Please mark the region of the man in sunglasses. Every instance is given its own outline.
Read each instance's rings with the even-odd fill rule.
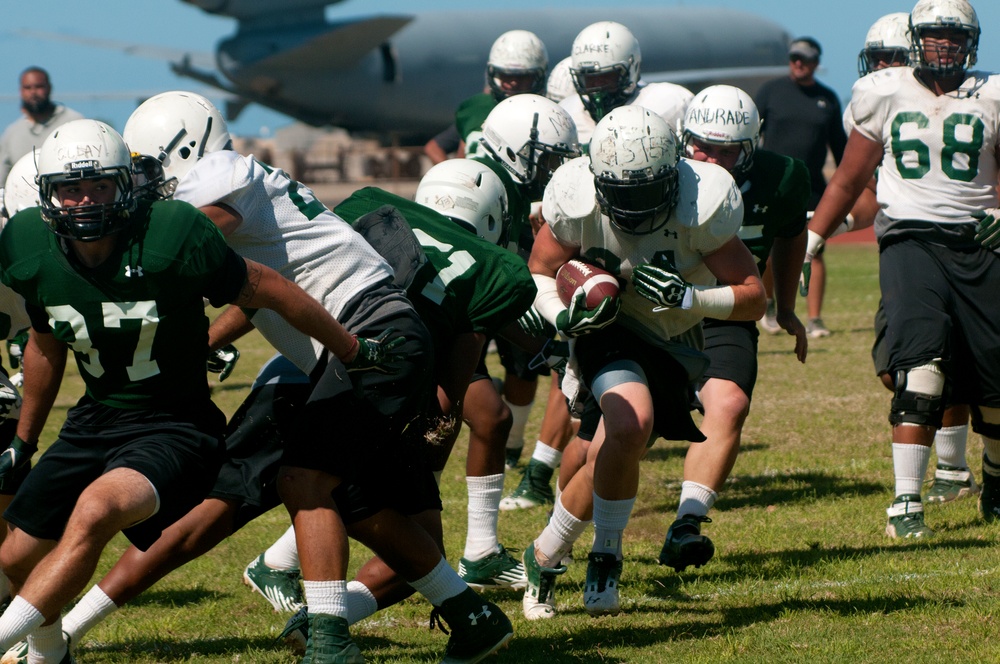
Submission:
[[[840,163],[847,139],[842,123],[842,108],[836,93],[815,79],[815,73],[820,61],[821,46],[811,37],[803,37],[791,42],[789,49],[789,76],[773,80],[762,85],[755,98],[762,122],[762,148],[805,161],[810,173],[812,193],[808,205],[809,211],[814,209],[827,185],[823,172],[829,147],[836,163]],[[808,313],[807,333],[814,338],[830,335],[820,318],[825,285],[825,268],[821,252],[813,259],[807,299]],[[762,323],[767,332],[776,333],[780,329],[774,321],[773,300],[769,299],[768,313]]]

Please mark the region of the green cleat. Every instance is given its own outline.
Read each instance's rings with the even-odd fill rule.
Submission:
[[[243,578],[244,583],[264,597],[272,606],[276,612],[295,612],[305,604],[300,583],[301,574],[299,569],[279,570],[268,567],[264,561],[264,553],[251,562],[244,571]]]
[[[0,664],[26,664],[28,660],[28,645],[26,641],[18,641],[5,652],[0,660]]]
[[[456,596],[444,601],[440,607],[435,607],[431,615],[431,627],[438,626],[447,633],[441,622],[442,618],[450,629],[450,636],[445,652],[442,664],[472,664],[480,661],[504,646],[514,634],[511,622],[499,607],[493,603],[485,600],[470,588]]]
[[[584,590],[584,607],[588,614],[595,616],[616,614],[620,612],[619,587],[619,581],[623,566],[622,560],[617,559],[616,554],[591,552],[588,557],[588,565]]]
[[[936,468],[934,482],[924,498],[924,502],[933,503],[941,503],[950,502],[979,494],[980,490],[969,468],[960,468],[938,464]]]
[[[501,544],[498,552],[491,554],[480,560],[472,561],[462,557],[459,562],[458,574],[469,586],[476,590],[482,590],[494,588],[510,588],[519,590],[524,588],[527,582],[523,565],[507,551]]]
[[[278,638],[289,646],[298,654],[304,654],[308,641],[309,620],[307,606],[301,606],[286,623]]]
[[[673,568],[676,573],[681,573],[689,566],[699,568],[711,560],[714,555],[715,550],[713,542],[706,536],[700,534],[700,523],[710,523],[711,519],[706,516],[698,516],[687,514],[677,518],[668,529],[665,540],[658,559],[660,564]]]
[[[500,511],[510,511],[522,509],[527,509],[543,505],[554,505],[555,499],[553,491],[550,485],[554,470],[543,463],[531,458],[519,484],[512,493],[501,500],[499,507]]]
[[[364,658],[359,648],[353,641],[349,632],[347,619],[340,617],[319,613],[308,613],[309,635],[304,658],[301,664],[364,664]]]
[[[996,473],[1000,473],[1000,467],[990,463],[984,454],[983,459],[983,481],[978,505],[979,511],[987,523],[1000,521],[1000,475],[990,474],[990,470]]]
[[[549,619],[555,616],[556,610],[554,595],[555,582],[557,576],[565,573],[567,569],[564,565],[554,568],[543,567],[536,561],[534,543],[532,543],[525,551],[522,557],[527,583],[522,601],[522,608],[525,618],[529,620]]]
[[[506,470],[513,470],[517,468],[520,457],[523,451],[523,446],[518,447],[509,447],[505,448],[505,466]]]
[[[886,535],[895,538],[931,538],[934,533],[924,522],[923,506],[919,495],[911,494],[898,496],[887,510],[888,522],[886,528]]]

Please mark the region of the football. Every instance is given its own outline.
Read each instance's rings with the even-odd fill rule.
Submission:
[[[578,260],[571,260],[558,269],[556,276],[557,291],[563,304],[568,306],[577,293],[581,288],[586,294],[586,305],[588,309],[596,308],[607,297],[617,298],[620,290],[619,283],[614,275],[600,267]]]

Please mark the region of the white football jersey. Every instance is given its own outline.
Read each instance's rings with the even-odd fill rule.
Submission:
[[[583,259],[602,265],[627,284],[621,294],[621,307],[617,320],[650,343],[662,346],[664,341],[677,337],[699,323],[702,317],[690,310],[673,309],[654,312],[655,304],[635,292],[630,282],[634,265],[654,262],[659,256],[667,256],[689,284],[714,285],[718,282],[703,261],[704,256],[713,253],[738,233],[743,220],[743,201],[734,180],[726,170],[716,165],[683,159],[679,163],[679,199],[667,223],[653,234],[631,235],[616,228],[598,207],[594,182],[587,157],[580,157],[566,163],[557,170],[545,190],[543,201],[543,216],[557,240],[564,245],[578,247]]]
[[[240,255],[278,271],[324,305],[338,319],[346,304],[376,283],[392,277],[392,268],[350,225],[321,204],[310,189],[291,179],[286,173],[247,156],[226,150],[208,154],[197,163],[178,185],[173,197],[199,207],[222,203],[234,209],[244,220],[227,239],[228,244]],[[268,309],[259,309],[252,318],[253,324],[274,347],[308,375],[324,352],[321,344],[296,330],[279,315]]]
[[[918,220],[950,225],[973,222],[972,213],[997,205],[997,150],[1000,145],[1000,80],[996,75],[971,71],[959,89],[949,94],[938,96],[921,84],[910,67],[897,67],[874,72],[858,80],[854,85],[850,110],[855,129],[867,138],[883,145],[884,155],[878,177],[877,198],[889,225],[895,220]]]
[[[666,82],[641,84],[638,91],[628,103],[632,105],[637,105],[650,109],[662,117],[678,136],[688,106],[694,95],[686,87]],[[589,145],[596,123],[584,106],[579,94],[572,94],[561,101],[560,105],[570,114],[576,125],[578,134],[578,141],[581,146]]]
[[[1,338],[9,339],[30,327],[30,320],[26,312],[24,299],[6,285],[0,283],[0,332],[6,329],[5,335]]]

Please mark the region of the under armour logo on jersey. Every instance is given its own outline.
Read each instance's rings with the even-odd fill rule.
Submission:
[[[824,108],[824,110],[827,106],[827,100],[822,98],[821,98],[817,100],[817,106],[820,108]]]
[[[134,267],[127,265],[125,269],[125,276],[128,278],[135,277],[139,278],[143,277],[143,270],[141,266],[136,266]]]
[[[753,213],[762,214],[766,214],[769,206],[765,205],[755,204],[752,211]]]
[[[474,626],[478,624],[478,619],[483,618],[488,618],[492,615],[488,605],[484,604],[482,607],[482,612],[478,614],[474,612],[469,614],[470,625]]]

